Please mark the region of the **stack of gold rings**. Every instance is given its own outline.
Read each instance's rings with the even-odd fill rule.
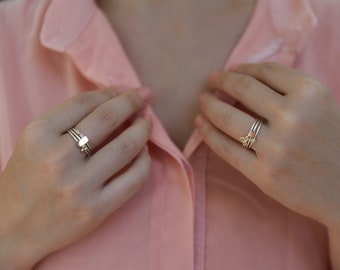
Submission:
[[[256,140],[256,138],[260,130],[262,123],[262,121],[258,119],[256,119],[252,125],[247,135],[243,137],[240,138],[240,140],[243,146],[247,149],[251,149],[254,144],[255,144]]]
[[[67,133],[76,141],[77,145],[80,149],[81,152],[85,153],[86,157],[92,156],[91,155],[91,150],[88,137],[83,134],[78,130],[74,128],[72,128],[68,130],[67,129]]]

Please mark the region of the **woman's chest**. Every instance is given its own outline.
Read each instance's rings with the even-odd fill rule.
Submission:
[[[119,14],[109,18],[122,43],[125,50],[143,85],[150,87],[152,91],[152,108],[174,142],[182,150],[194,128],[194,118],[199,112],[198,100],[200,93],[207,89],[206,82],[207,77],[210,73],[222,69],[232,50],[241,36],[250,16],[253,6],[252,4],[245,4],[234,11],[223,10],[219,12],[215,10],[213,14],[206,14],[201,10],[202,14],[196,14],[185,18],[185,14],[157,14],[146,19],[144,15],[137,13],[130,15],[140,23],[129,23]]]

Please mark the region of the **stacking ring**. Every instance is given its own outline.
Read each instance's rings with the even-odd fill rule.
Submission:
[[[86,157],[92,156],[91,155],[91,149],[89,144],[89,140],[87,136],[86,136],[78,130],[74,128],[72,128],[67,130],[67,133],[75,140],[77,145],[82,153],[85,153]]]
[[[259,132],[262,125],[262,121],[258,119],[256,119],[252,125],[247,135],[243,137],[240,138],[240,140],[243,146],[247,149],[251,149],[252,147],[256,142],[256,138]]]

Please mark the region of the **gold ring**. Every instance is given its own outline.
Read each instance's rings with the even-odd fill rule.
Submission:
[[[247,149],[251,149],[252,147],[256,142],[256,138],[259,132],[262,125],[262,121],[258,119],[256,119],[252,125],[247,135],[243,137],[240,138],[240,140],[243,146]]]

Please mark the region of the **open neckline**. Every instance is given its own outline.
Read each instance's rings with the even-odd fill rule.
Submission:
[[[241,43],[242,43],[246,40],[252,24],[257,20],[258,13],[262,0],[255,0],[251,11],[247,21],[244,28],[241,33],[240,36],[233,47],[230,51],[225,61],[223,61],[222,70],[227,70],[229,65],[230,60]],[[193,141],[197,142],[198,135],[194,133],[198,131],[194,128],[185,143],[183,149],[176,145],[165,128],[163,124],[156,114],[151,106],[148,106],[149,108],[148,112],[152,114],[155,119],[157,119],[162,128],[169,138],[169,139],[178,152],[187,156],[185,153],[188,153],[188,149],[192,142]],[[114,25],[111,24],[109,19],[104,12],[99,6],[96,2],[97,9],[98,8],[107,21],[107,22],[111,27],[112,33],[119,41],[121,45],[123,53],[137,77],[138,81],[141,82],[140,76],[136,69],[135,65],[132,62],[126,50],[122,45],[122,42],[118,35]]]

